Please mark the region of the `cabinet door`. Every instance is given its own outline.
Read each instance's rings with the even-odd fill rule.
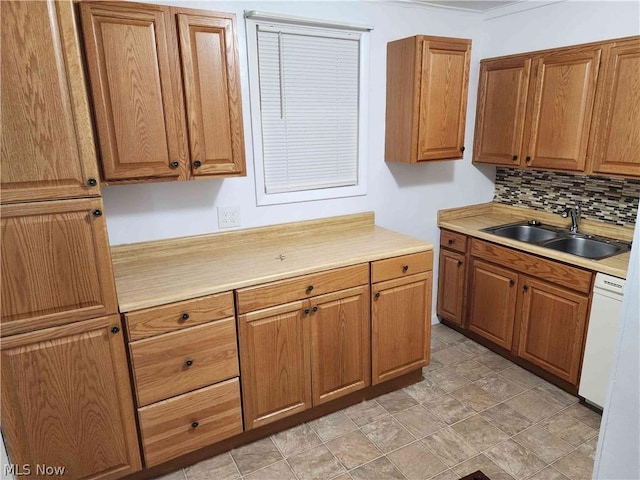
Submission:
[[[470,55],[470,42],[457,42],[442,40],[425,39],[422,44],[422,53],[418,137],[418,161],[462,158],[463,154]]]
[[[0,208],[1,242],[1,334],[4,336],[118,312],[105,220],[101,199],[84,199],[9,205]]]
[[[518,353],[520,357],[537,365],[573,385],[577,385],[583,349],[588,301],[588,297],[574,293],[566,289],[557,287],[548,283],[525,277],[523,286],[524,296],[521,311]]]
[[[245,425],[246,429],[255,428],[299,412],[311,407],[310,335],[308,315],[304,313],[304,309],[308,310],[308,301],[300,301],[240,315],[238,319],[241,362],[241,376]]]
[[[525,113],[531,65],[531,58],[523,56],[512,59],[484,62],[480,66],[480,79],[476,120],[474,154],[473,162],[515,166],[521,163]]]
[[[104,178],[108,180],[138,179],[148,177],[185,177],[187,168],[187,157],[181,115],[181,93],[177,47],[168,41],[169,8],[151,5],[116,3],[88,2],[80,4],[87,60],[98,132]]]
[[[372,291],[372,383],[377,384],[420,368],[428,363],[430,346],[432,273],[427,272],[407,277],[374,284]]]
[[[535,86],[530,118],[525,131],[530,132],[526,151],[526,166],[557,169],[581,171],[585,170],[585,162],[601,49],[592,47],[575,49],[537,58],[534,62],[536,71]]]
[[[235,16],[231,15],[208,16],[179,13],[177,17],[185,92],[192,170],[193,175],[245,175],[244,143],[239,68],[235,28]]]
[[[318,405],[363,388],[370,385],[370,350],[371,346],[369,304],[369,286],[367,285],[310,299],[312,386],[313,406]]]
[[[512,346],[515,314],[517,299],[517,283],[518,277],[516,273],[473,258],[470,290],[471,304],[469,315],[469,329],[474,332],[490,340],[500,346],[510,350]]]
[[[69,198],[99,195],[98,169],[72,2],[68,0],[49,2],[2,1],[0,5],[1,59],[0,77],[1,99],[1,186],[3,203],[36,200]]]
[[[592,172],[640,176],[640,104],[640,39],[616,44],[608,53],[604,61],[604,74],[600,80],[597,101],[597,112],[594,116],[596,123],[592,136]]]
[[[464,291],[466,271],[465,256],[448,250],[442,249],[440,251],[438,292],[437,301],[437,314],[445,319],[450,321],[462,327],[464,322],[463,314],[465,295]]]
[[[141,465],[124,343],[119,317],[114,315],[1,339],[2,401],[1,419],[3,433],[11,461],[17,465],[30,464],[35,473],[35,464],[65,467],[64,479],[117,479],[140,469]]]

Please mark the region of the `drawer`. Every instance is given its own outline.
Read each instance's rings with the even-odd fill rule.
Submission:
[[[234,316],[233,294],[229,292],[224,293],[142,310],[125,314],[126,323],[130,341],[133,341],[186,328],[224,318]]]
[[[243,431],[241,412],[239,381],[236,377],[227,381],[144,407],[138,410],[144,455],[147,468],[212,444],[240,433]]]
[[[238,310],[239,314],[304,299],[323,294],[367,284],[369,283],[369,264],[360,264],[352,266],[301,276],[290,279],[238,290],[236,291]]]
[[[411,275],[432,270],[433,262],[433,251],[428,251],[376,261],[371,263],[371,282],[375,283]]]
[[[139,406],[146,405],[239,375],[235,318],[230,318],[134,342],[130,346],[137,397]]]
[[[467,247],[467,236],[463,234],[458,233],[447,230],[441,230],[441,234],[440,245],[449,249],[457,251],[462,253],[466,253]]]

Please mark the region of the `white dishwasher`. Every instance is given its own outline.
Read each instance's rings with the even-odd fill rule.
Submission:
[[[595,281],[581,377],[578,394],[590,403],[603,409],[615,350],[618,331],[625,280],[598,272]]]

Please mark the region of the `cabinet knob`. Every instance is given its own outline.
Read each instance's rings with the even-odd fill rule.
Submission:
[[[409,268],[409,266],[407,265],[403,265],[402,267],[402,271],[405,272],[407,272]]]
[[[103,213],[102,212],[100,209],[94,209],[92,212],[93,216],[96,217],[101,217]]]
[[[312,309],[313,314],[314,313],[318,311],[318,306],[314,306]]]
[[[461,152],[463,153],[465,150],[465,146],[461,146],[460,149]]]
[[[199,426],[199,422],[197,421],[195,421],[191,423],[191,427],[195,429],[196,428]]]
[[[169,165],[171,169],[177,169],[179,166],[179,162],[177,161],[171,161]]]
[[[98,183],[96,179],[94,178],[89,178],[87,181],[87,185],[91,187],[97,186]]]
[[[181,316],[182,321],[185,321],[189,319],[190,317],[189,313],[184,312]]]
[[[461,266],[463,262],[460,260],[457,261],[457,266],[459,267]]]
[[[193,361],[192,359],[187,359],[185,362],[185,366],[188,367],[192,366],[194,362]]]
[[[515,284],[515,281],[512,279],[509,280],[509,285],[512,286],[516,285]]]
[[[113,326],[110,333],[115,334],[119,333],[120,329],[118,326]]]
[[[447,243],[449,244],[447,245],[453,245],[454,243],[454,239],[449,239]]]
[[[531,156],[526,156],[525,160],[526,160],[527,163],[531,162]]]
[[[518,159],[518,155],[513,155],[512,158],[513,161],[517,161]]]
[[[307,293],[311,293],[313,291],[314,287],[313,285],[309,285],[306,290]]]
[[[305,308],[303,311],[304,316],[305,315],[308,315],[310,313],[310,309],[309,308]]]
[[[529,287],[525,284],[523,287],[523,291],[526,291],[524,292],[528,291]]]
[[[374,297],[376,300],[379,299],[380,295],[381,295],[380,292],[376,292],[374,296]]]
[[[202,166],[202,162],[198,160],[197,160],[193,162],[193,166],[196,168],[198,168]]]

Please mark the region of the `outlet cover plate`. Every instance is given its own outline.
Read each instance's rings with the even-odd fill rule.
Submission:
[[[226,228],[241,227],[240,212],[240,207],[236,206],[230,206],[226,207],[218,207],[218,227],[222,229]]]

